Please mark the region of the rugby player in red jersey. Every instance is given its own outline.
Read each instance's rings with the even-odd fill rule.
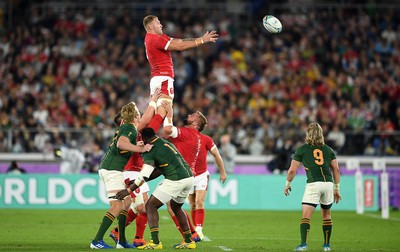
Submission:
[[[165,137],[173,143],[181,154],[186,162],[187,162],[195,176],[195,165],[197,161],[200,150],[201,136],[200,131],[203,130],[207,123],[207,119],[202,113],[198,111],[194,113],[188,115],[184,120],[184,127],[177,127],[173,125],[172,120],[172,106],[169,104],[164,106],[164,108],[167,112],[167,116],[165,117],[164,126],[163,128]],[[192,233],[192,239],[197,242],[200,241],[200,237],[196,232],[194,228],[186,211],[184,211],[187,217],[189,226]],[[167,204],[167,208],[176,226],[183,236],[182,230],[176,217],[171,209],[169,204]]]
[[[162,100],[167,100],[172,103],[174,96],[174,85],[173,87],[174,77],[173,62],[172,60],[171,51],[182,51],[194,48],[210,42],[216,42],[218,38],[218,35],[216,31],[206,32],[202,37],[196,38],[186,38],[182,39],[178,38],[172,38],[164,34],[162,30],[163,27],[157,16],[149,15],[143,18],[143,25],[146,31],[145,39],[144,43],[145,43],[146,56],[151,68],[150,94],[154,93],[155,89],[160,88],[162,95],[157,102],[157,110],[160,109],[165,110],[161,105]],[[160,118],[155,119],[159,120]]]
[[[201,134],[200,148],[198,156],[196,162],[195,166],[195,170],[194,185],[189,193],[189,197],[188,197],[191,209],[191,212],[193,223],[195,226],[195,230],[199,236],[202,241],[204,239],[204,235],[202,231],[203,226],[205,217],[205,213],[204,204],[208,187],[209,176],[209,172],[207,166],[207,155],[209,151],[212,154],[217,165],[220,175],[220,180],[223,184],[226,181],[227,177],[224,167],[223,161],[221,157],[217,147],[213,141],[212,138],[204,134]]]

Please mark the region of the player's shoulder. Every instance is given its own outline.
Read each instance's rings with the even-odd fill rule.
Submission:
[[[335,153],[333,149],[329,146],[325,144],[324,144],[323,148],[329,152],[334,154]]]
[[[303,151],[304,151],[311,148],[311,146],[307,144],[303,144],[301,145],[296,148],[296,152]]]
[[[123,124],[118,128],[121,130],[132,130],[136,131],[136,128],[133,124],[129,123],[125,123]]]
[[[213,141],[211,137],[205,134],[201,133],[200,133],[202,140],[209,141]]]

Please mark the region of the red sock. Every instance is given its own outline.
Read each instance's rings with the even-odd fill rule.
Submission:
[[[194,233],[195,231],[191,221],[190,220],[190,219],[186,211],[184,210],[183,210],[185,214],[191,231],[191,233]]]
[[[145,213],[141,213],[141,214],[137,216],[136,221],[136,237],[139,237],[139,239],[142,239],[144,235],[145,230],[147,223],[147,214]]]
[[[197,226],[196,217],[196,211],[198,210],[191,210],[191,214],[193,223],[193,225]]]
[[[183,232],[179,224],[177,217],[174,215],[172,218],[177,228],[183,237]]]
[[[156,114],[156,116],[155,114],[149,123],[148,126],[149,127],[153,128],[153,130],[157,133],[164,120],[164,118],[163,118],[158,114]]]
[[[126,226],[127,226],[136,219],[137,215],[134,213],[132,209],[129,209],[128,214],[126,221]]]
[[[196,212],[196,220],[195,222],[196,226],[203,226],[205,217],[205,210],[203,209],[197,209]]]

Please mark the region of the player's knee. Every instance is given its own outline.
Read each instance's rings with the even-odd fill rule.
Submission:
[[[196,201],[196,206],[195,204],[196,208],[197,209],[204,209],[204,202],[200,200],[201,201]]]
[[[137,211],[141,214],[142,213],[146,213],[146,206],[145,208],[144,204],[139,204],[141,205],[137,206]]]

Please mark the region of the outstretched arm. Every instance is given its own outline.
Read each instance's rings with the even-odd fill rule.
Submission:
[[[170,43],[167,49],[167,50],[174,51],[181,51],[197,47],[207,43],[214,42],[216,42],[219,36],[216,31],[210,31],[212,32],[207,31],[202,37],[198,38],[185,38],[183,39],[173,38]]]

